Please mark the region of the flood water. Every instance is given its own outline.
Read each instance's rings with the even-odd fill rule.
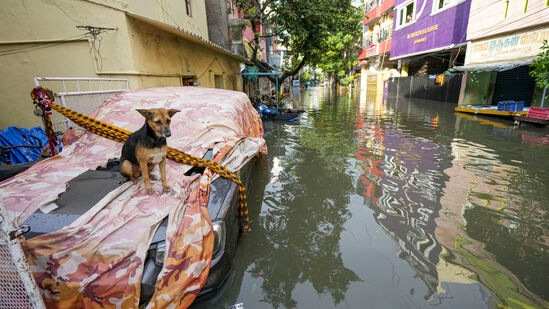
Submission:
[[[270,154],[257,163],[253,183],[247,189],[252,232],[241,239],[231,276],[222,291],[210,303],[196,304],[198,308],[226,308],[239,303],[247,308],[549,308],[549,253],[549,131],[538,128],[513,128],[513,121],[475,117],[453,113],[455,104],[411,99],[390,93],[387,99],[335,94],[326,88],[314,88],[302,91],[299,105],[306,110],[299,124],[265,123],[265,134]]]

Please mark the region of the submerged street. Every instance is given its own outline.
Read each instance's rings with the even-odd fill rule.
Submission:
[[[548,236],[549,182],[547,163],[549,156],[549,134],[544,128],[514,128],[511,120],[479,118],[454,113],[455,104],[412,99],[390,92],[387,99],[356,94],[337,95],[328,88],[312,88],[302,91],[296,107],[306,109],[299,124],[265,122],[265,133],[270,154],[257,163],[253,183],[247,188],[252,232],[242,238],[233,265],[233,272],[222,291],[209,303],[196,303],[193,308],[226,308],[237,303],[249,308],[491,308],[501,306],[512,308],[543,308],[549,299],[546,280],[549,276]]]

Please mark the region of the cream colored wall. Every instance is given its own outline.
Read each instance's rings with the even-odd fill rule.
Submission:
[[[205,0],[191,0],[191,16],[188,16],[186,12],[185,0],[133,0],[131,1],[127,1],[128,7],[128,11],[134,14],[138,15],[173,26],[200,36],[205,39],[208,39],[208,28],[206,14]]]
[[[40,77],[59,76],[59,68],[63,68],[63,75],[68,76],[95,76],[93,64],[89,59],[89,51],[90,47],[87,41],[67,43],[47,48],[42,48],[23,53],[18,53],[0,56],[0,97],[0,130],[9,126],[32,127],[42,124],[40,118],[33,115],[34,107],[30,96],[30,92],[34,86],[33,78]],[[15,48],[31,48],[33,45],[17,45],[15,46],[0,46],[0,55],[7,50]]]
[[[21,42],[46,41],[39,44],[41,48],[48,48],[52,45],[51,40],[70,40],[76,38],[89,38],[91,43],[95,43],[89,51],[95,51],[98,56],[97,66],[104,71],[118,71],[129,70],[133,65],[132,59],[128,57],[118,57],[119,54],[129,54],[125,17],[123,12],[102,5],[98,5],[90,1],[60,0],[53,1],[39,0],[32,1],[32,5],[26,5],[26,1],[14,0],[9,0],[9,5],[4,4],[3,8],[0,12],[0,29],[2,29],[1,43],[3,46],[10,45],[16,45]],[[88,30],[78,29],[77,26],[88,26],[114,28],[118,30],[108,30],[102,33],[94,40],[86,34]]]
[[[489,37],[523,28],[534,27],[549,23],[549,8],[547,5],[547,0],[533,0],[527,1],[528,5],[525,13],[524,10],[526,1],[514,1],[516,0],[501,1],[471,0],[471,5],[467,35],[467,40],[470,41],[485,37]],[[508,6],[507,16],[505,16],[506,2]]]
[[[230,56],[219,53],[195,43],[190,42],[169,33],[159,31],[153,26],[135,19],[129,18],[128,23],[129,35],[132,39],[131,43],[133,52],[133,58],[137,61],[136,69],[143,72],[151,72],[158,76],[149,80],[141,78],[139,87],[149,87],[155,84],[165,86],[181,86],[181,76],[196,76],[200,87],[215,88],[215,75],[223,75],[224,89],[241,90],[241,79],[234,74],[240,71],[239,62]]]
[[[2,74],[0,76],[0,128],[11,126],[32,127],[41,124],[41,120],[33,115],[33,105],[29,94],[34,86],[33,79],[37,77],[61,76],[66,77],[97,77],[95,61],[92,52],[93,48],[85,34],[86,30],[80,30],[75,26],[84,25],[119,28],[119,31],[110,31],[101,36],[101,46],[95,45],[102,58],[103,70],[114,71],[127,70],[133,66],[133,60],[129,57],[118,59],[117,55],[126,53],[127,36],[123,34],[125,25],[124,16],[117,11],[85,1],[64,0],[48,1],[33,1],[7,0],[0,12],[0,66]]]
[[[172,8],[177,4],[184,5],[184,1],[162,1],[134,0],[127,3],[115,0],[57,0],[53,1],[43,0],[24,1],[18,0],[5,0],[3,8],[0,12],[0,67],[2,74],[0,78],[0,130],[9,126],[32,127],[41,124],[41,120],[33,115],[33,105],[29,94],[34,85],[32,80],[36,77],[107,77],[128,78],[131,89],[158,86],[181,86],[181,75],[197,75],[201,87],[215,87],[214,74],[224,75],[224,88],[229,89],[242,90],[241,81],[233,74],[239,71],[239,60],[152,27],[140,25],[126,17],[125,10],[133,9],[153,14],[153,8],[160,3]],[[97,27],[117,28],[102,34],[95,39],[85,36],[85,31],[75,27],[79,25],[89,25]],[[207,38],[207,30],[205,12],[193,10],[193,16],[198,19],[198,14],[203,14],[197,27],[204,30]],[[193,8],[198,9],[204,1],[192,0]],[[140,27],[147,31],[142,36],[139,32]],[[169,11],[170,16],[176,19],[176,14]],[[188,73],[186,63],[191,65]]]

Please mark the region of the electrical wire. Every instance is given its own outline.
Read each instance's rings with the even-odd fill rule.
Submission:
[[[159,6],[162,11],[166,14],[173,23],[176,26],[181,29],[183,29],[184,28],[180,27],[173,17],[169,14],[167,10],[162,3],[159,2],[159,0],[155,0],[155,1]]]
[[[82,39],[86,38],[85,34],[80,34],[82,35],[79,35],[62,39],[49,43],[36,43],[30,42],[27,44],[33,44],[32,46],[24,47],[8,50],[2,51],[0,52],[0,56],[4,56],[14,54],[36,50],[44,48],[52,47],[58,45],[66,43],[71,42],[78,39]]]

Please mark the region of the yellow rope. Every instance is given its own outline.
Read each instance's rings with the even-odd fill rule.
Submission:
[[[239,193],[239,212],[242,222],[244,231],[249,231],[249,219],[248,214],[246,190],[242,182],[239,178],[236,173],[230,171],[219,163],[192,156],[179,150],[168,147],[167,158],[177,162],[192,166],[203,168],[208,168],[223,177],[231,180],[237,184]],[[131,132],[122,128],[98,120],[56,104],[51,104],[52,108],[66,117],[76,124],[97,135],[119,142],[124,143]]]

